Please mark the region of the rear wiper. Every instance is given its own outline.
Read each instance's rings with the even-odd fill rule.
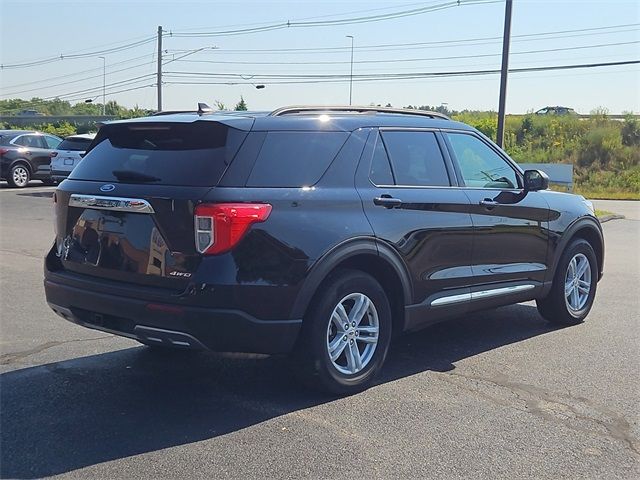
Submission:
[[[126,182],[128,181],[133,182],[153,182],[160,181],[160,178],[149,175],[143,173],[130,170],[115,170],[111,172],[119,181]]]

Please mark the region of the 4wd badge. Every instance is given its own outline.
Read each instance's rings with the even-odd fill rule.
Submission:
[[[173,271],[169,273],[169,276],[180,277],[189,278],[193,274],[186,272]]]

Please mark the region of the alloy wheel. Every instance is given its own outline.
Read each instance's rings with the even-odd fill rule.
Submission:
[[[588,259],[583,253],[577,253],[571,260],[568,265],[565,280],[565,300],[568,310],[574,315],[581,311],[586,306],[591,288],[592,277],[590,264]]]
[[[29,178],[29,173],[24,166],[18,166],[13,169],[12,174],[13,183],[18,187],[22,187],[27,185]]]
[[[341,373],[350,375],[360,372],[369,364],[377,347],[379,335],[379,322],[377,310],[370,298],[361,293],[352,293],[343,298],[335,307],[328,322],[326,347],[329,358],[336,369]]]

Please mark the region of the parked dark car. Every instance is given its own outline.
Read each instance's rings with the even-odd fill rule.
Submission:
[[[603,269],[604,247],[601,226],[584,197],[549,191],[547,175],[537,170],[522,171],[502,150],[473,128],[437,113],[366,107],[287,107],[268,113],[209,113],[204,107],[195,112],[113,122],[102,127],[82,161],[55,192],[55,241],[45,260],[45,290],[48,303],[57,314],[80,325],[129,337],[159,350],[172,347],[291,355],[295,373],[310,385],[339,394],[352,393],[368,386],[383,364],[392,336],[473,311],[536,299],[542,317],[564,326],[582,322],[591,308]]]
[[[8,182],[11,186],[21,188],[27,186],[30,180],[34,179],[43,181],[47,186],[55,183],[51,177],[51,171],[50,167],[51,153],[63,141],[59,137],[34,131],[10,130],[0,130],[0,177]]]
[[[577,115],[574,109],[568,107],[556,106],[547,106],[535,112],[536,115]]]

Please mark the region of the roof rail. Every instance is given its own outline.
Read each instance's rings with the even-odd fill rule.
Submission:
[[[380,113],[403,114],[423,116],[440,119],[451,120],[447,115],[437,112],[413,109],[392,108],[388,107],[362,106],[339,106],[290,106],[277,109],[271,112],[268,116],[280,116],[292,114],[300,114],[318,112],[337,112],[372,113]]]
[[[192,110],[161,110],[163,111],[158,111],[152,114],[151,116],[160,116],[177,114],[196,113],[198,113]]]

